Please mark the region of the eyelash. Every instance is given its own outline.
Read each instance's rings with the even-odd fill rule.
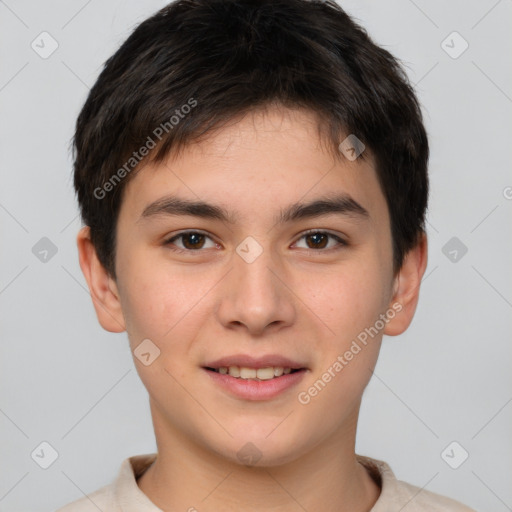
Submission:
[[[170,247],[174,241],[183,237],[186,235],[195,234],[204,235],[213,240],[209,234],[205,232],[194,230],[190,230],[181,232],[166,240],[163,245],[167,246],[173,251],[177,253],[196,253],[202,252],[202,249],[195,250],[187,249],[183,249],[175,247]],[[339,247],[332,247],[328,249],[305,249],[306,251],[313,252],[328,252],[334,250],[339,250],[349,244],[340,237],[329,232],[312,229],[314,230],[309,230],[303,233],[298,240],[300,240],[306,236],[314,234],[319,234],[326,235],[334,239],[339,243]]]

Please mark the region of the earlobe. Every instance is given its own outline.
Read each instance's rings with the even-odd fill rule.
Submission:
[[[402,266],[394,281],[394,292],[389,306],[397,311],[396,315],[387,323],[383,333],[390,336],[395,336],[404,332],[409,326],[414,316],[418,301],[421,282],[427,265],[427,259],[428,247],[426,234],[422,233],[418,244],[407,253]]]
[[[90,293],[97,316],[100,323],[105,330],[118,333],[125,331],[125,324],[118,292],[117,286],[113,278],[109,274],[99,260],[95,248],[92,243],[90,237],[90,228],[86,226],[79,231],[77,238],[77,244],[79,255],[79,263],[89,288]]]

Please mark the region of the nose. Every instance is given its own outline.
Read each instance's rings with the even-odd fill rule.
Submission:
[[[283,266],[273,259],[270,249],[263,249],[261,253],[253,260],[244,256],[242,252],[235,254],[233,258],[233,268],[226,276],[219,291],[220,303],[217,311],[218,319],[226,328],[246,330],[251,336],[258,336],[270,331],[274,332],[282,328],[293,324],[296,316],[296,309],[293,293],[290,289],[286,271]]]

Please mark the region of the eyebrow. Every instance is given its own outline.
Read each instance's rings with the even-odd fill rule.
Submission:
[[[299,220],[319,217],[326,215],[335,214],[364,219],[369,218],[369,212],[349,195],[345,193],[321,197],[306,203],[294,203],[281,210],[274,222],[278,224],[290,223]],[[217,205],[211,204],[201,201],[190,200],[173,196],[166,196],[150,204],[144,208],[139,220],[161,215],[180,216],[193,216],[206,219],[220,220],[229,224],[235,224],[238,218],[237,214]]]

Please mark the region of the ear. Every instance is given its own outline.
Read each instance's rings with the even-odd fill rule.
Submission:
[[[420,286],[427,264],[427,238],[425,233],[422,233],[418,244],[407,253],[402,266],[398,274],[395,278],[393,296],[390,304],[390,308],[398,312],[386,325],[383,333],[390,336],[395,336],[404,332],[409,326],[413,318],[418,303]]]
[[[90,293],[99,322],[104,329],[108,331],[117,333],[122,332],[126,329],[117,287],[115,281],[106,270],[100,262],[97,255],[96,250],[91,241],[90,236],[90,228],[86,226],[79,231],[77,238],[77,243],[79,255],[79,263],[88,285]]]

